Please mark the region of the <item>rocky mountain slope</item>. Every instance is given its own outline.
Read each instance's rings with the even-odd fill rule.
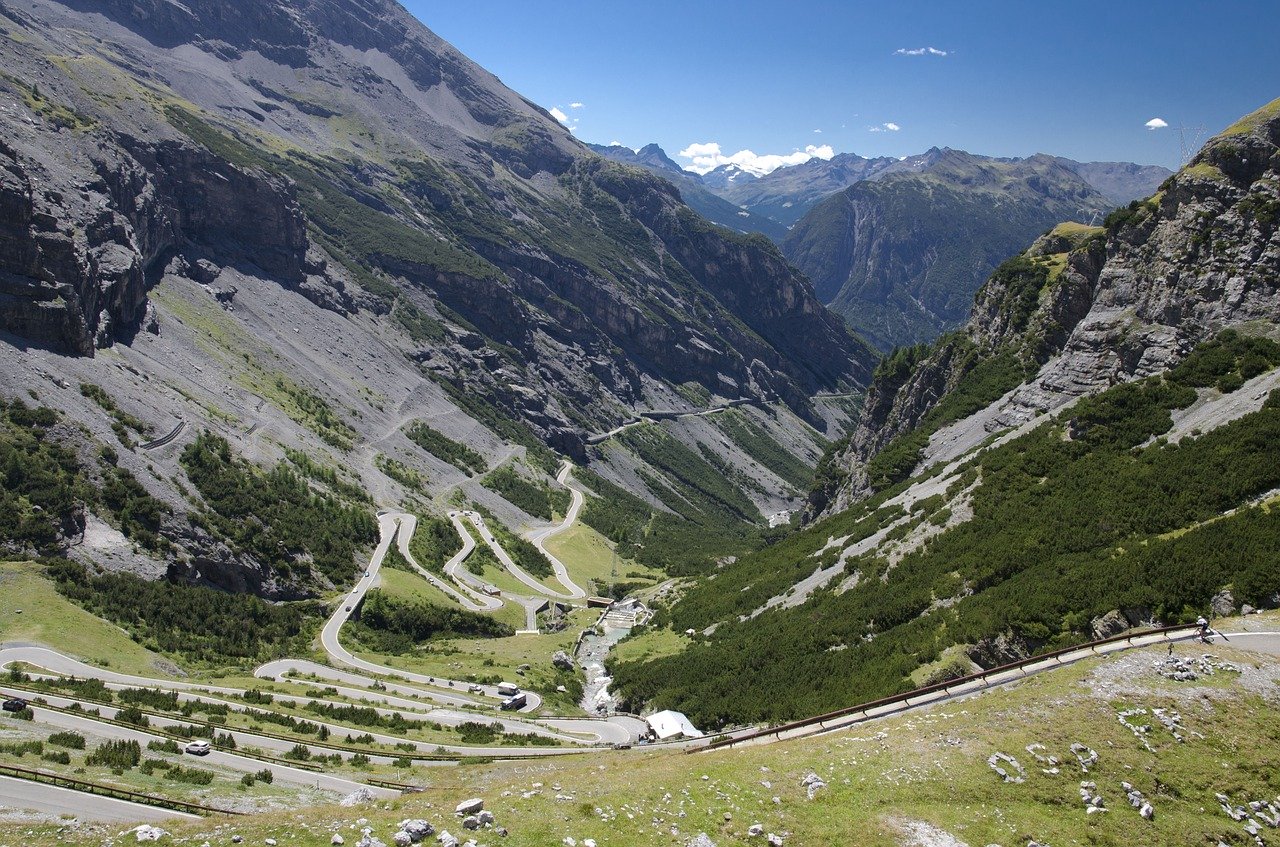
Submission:
[[[924,153],[903,158],[891,157],[866,158],[852,153],[841,153],[830,159],[813,158],[802,164],[778,169],[759,178],[728,181],[716,190],[718,194],[743,209],[770,217],[790,228],[820,201],[856,183],[894,173],[919,171],[929,168],[941,155],[941,151],[935,148]]]
[[[1133,200],[1146,198],[1155,192],[1163,181],[1173,174],[1169,169],[1155,165],[1142,165],[1126,162],[1079,162],[1063,157],[1055,157],[1056,161],[1078,175],[1116,206],[1125,205]]]
[[[820,202],[794,227],[782,245],[787,258],[813,280],[819,297],[845,316],[852,326],[884,350],[929,340],[964,321],[978,286],[998,263],[1060,220],[1106,212],[1112,204],[1081,178],[1046,155],[1022,160],[994,160],[946,149],[920,173],[897,173],[858,183]]]
[[[767,240],[717,228],[688,208],[669,182],[593,155],[552,118],[444,43],[395,3],[166,1],[41,2],[0,8],[5,72],[0,81],[0,349],[3,395],[55,409],[82,456],[82,483],[115,471],[97,469],[99,445],[158,503],[149,528],[174,546],[129,544],[136,527],[91,502],[89,531],[65,538],[84,555],[280,597],[307,591],[308,552],[292,551],[287,574],[195,514],[213,506],[209,492],[193,492],[191,438],[209,428],[229,442],[227,474],[252,476],[239,457],[270,465],[285,460],[333,491],[366,489],[379,505],[458,497],[483,504],[515,527],[532,518],[466,473],[416,444],[406,433],[419,421],[482,453],[487,468],[510,462],[547,485],[557,451],[587,461],[587,440],[647,410],[694,411],[738,400],[775,448],[811,463],[847,414],[814,394],[858,392],[876,356],[827,310]],[[660,511],[666,508],[638,475],[665,478],[633,450],[592,451],[602,473]],[[692,461],[757,466],[713,423],[692,422],[680,432]],[[766,472],[737,490],[745,528],[796,496],[796,483]]]
[[[1026,261],[992,277],[978,294],[971,317],[963,329],[894,368],[884,367],[867,398],[865,414],[846,447],[831,458],[832,480],[814,501],[818,513],[863,496],[875,486],[867,465],[896,438],[916,430],[915,447],[898,457],[896,475],[916,469],[912,459],[934,454],[945,440],[959,439],[940,456],[971,446],[986,433],[1014,426],[1117,381],[1139,378],[1171,366],[1196,344],[1224,328],[1269,328],[1280,319],[1275,279],[1280,271],[1280,246],[1277,242],[1280,119],[1274,102],[1218,135],[1156,194],[1108,216],[1105,229],[1061,226],[1027,250]],[[918,432],[918,427],[980,366],[986,371],[968,381],[987,385],[973,396],[982,402],[953,420],[981,411],[981,424],[970,433]]]

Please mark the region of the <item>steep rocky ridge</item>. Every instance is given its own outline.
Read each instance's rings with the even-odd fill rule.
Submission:
[[[876,458],[897,441],[897,474],[918,472],[917,462],[945,460],[975,446],[992,432],[1008,429],[1112,384],[1157,373],[1177,362],[1196,344],[1229,327],[1272,335],[1280,318],[1280,239],[1276,236],[1280,217],[1280,101],[1275,101],[1217,136],[1155,195],[1108,216],[1105,231],[1065,224],[1037,241],[1027,253],[1028,264],[1042,264],[1045,273],[995,274],[977,295],[971,316],[963,330],[900,360],[898,368],[882,367],[867,397],[865,415],[847,442],[827,457],[825,481],[811,498],[810,515],[839,510],[887,481],[871,478]],[[977,403],[937,420],[938,412],[962,386]],[[971,378],[985,364],[990,379]],[[937,425],[920,429],[933,413]]]
[[[981,282],[997,264],[1058,221],[1077,215],[1079,211],[1103,213],[1112,205],[1077,175],[1045,155],[1021,160],[994,160],[945,149],[920,173],[895,173],[859,183],[819,203],[792,229],[782,247],[787,258],[813,280],[819,298],[847,317],[851,325],[882,349],[928,341],[963,322]]]

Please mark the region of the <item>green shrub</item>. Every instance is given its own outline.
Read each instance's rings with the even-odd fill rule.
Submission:
[[[57,746],[78,750],[84,750],[86,745],[86,740],[84,736],[76,732],[70,731],[52,733],[48,739],[48,743]]]
[[[407,437],[424,450],[443,461],[469,473],[484,473],[487,469],[487,464],[483,456],[469,447],[444,435],[423,422],[417,421],[406,432]]]
[[[137,766],[141,760],[141,746],[137,741],[129,740],[116,740],[102,743],[86,757],[86,766],[101,766],[113,769],[127,770]]]

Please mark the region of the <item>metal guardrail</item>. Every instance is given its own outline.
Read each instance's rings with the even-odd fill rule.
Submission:
[[[185,428],[186,424],[185,420],[180,420],[173,430],[161,437],[140,445],[140,448],[144,450],[152,450],[166,445],[174,440]]]
[[[317,750],[424,761],[453,762],[474,754],[428,753],[400,750],[388,751],[355,747],[338,742],[322,741],[235,726],[219,724],[194,718],[139,708],[144,716],[209,728],[217,732],[234,732],[246,735],[293,743]],[[152,725],[140,726],[100,715],[92,715],[83,711],[39,703],[39,707],[182,741],[188,738],[166,728]],[[282,758],[249,751],[243,748],[222,748],[214,746],[223,752],[308,771],[321,772],[324,768],[306,761]],[[38,695],[58,697],[92,705],[118,709],[125,708],[120,704],[96,700],[62,692],[45,690],[5,681],[3,687]],[[548,753],[529,753],[518,755],[505,755],[501,752],[477,754],[497,760],[526,760],[568,755],[559,751],[567,748],[547,745]],[[353,732],[368,732],[372,728],[340,726]],[[587,752],[597,748],[590,745],[572,748],[575,752]],[[248,712],[238,712],[250,716]]]
[[[911,700],[977,682],[984,682],[996,676],[1048,661],[1061,661],[1062,657],[1084,651],[1095,654],[1100,647],[1123,643],[1131,643],[1136,639],[1185,631],[1189,632],[1199,629],[1196,624],[1165,627],[1141,631],[1071,646],[931,685],[839,710],[693,748],[687,751],[691,753],[721,749],[818,725],[816,732],[831,728],[820,726],[826,722],[898,704],[907,709],[916,706]]]
[[[241,816],[246,813],[210,807],[178,800],[139,793],[128,790],[72,778],[45,771],[27,769],[0,763],[0,775],[36,782],[49,784],[59,787],[136,803],[204,816],[214,814],[220,814]]]
[[[174,732],[168,727],[150,725],[139,725],[89,712],[32,700],[29,705],[165,738],[184,743],[189,740],[188,736]],[[297,739],[234,727],[218,725],[192,718],[180,717],[150,710],[139,709],[143,715],[195,726],[212,727],[216,731],[232,732],[284,741],[297,741],[308,747],[313,745]],[[286,759],[244,749],[219,747],[214,744],[216,750],[269,763],[314,772],[322,772],[323,768],[305,761]],[[59,692],[39,689],[6,681],[3,687],[41,696],[52,696],[97,706],[103,706],[119,710],[125,707],[115,703],[109,703]]]

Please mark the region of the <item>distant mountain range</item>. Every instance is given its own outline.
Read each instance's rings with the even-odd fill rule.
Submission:
[[[592,148],[611,159],[650,170],[675,182],[686,202],[712,221],[739,231],[763,233],[781,244],[785,256],[814,282],[819,298],[839,313],[861,334],[881,349],[927,341],[961,324],[978,287],[999,262],[1017,252],[1030,240],[1062,219],[1093,223],[1113,208],[1150,195],[1173,173],[1162,167],[1121,162],[1083,162],[1042,154],[1023,159],[988,157],[936,146],[915,156],[866,158],[848,153],[775,170],[761,177],[730,163],[703,175],[685,171],[653,144],[636,151],[618,145]]]

